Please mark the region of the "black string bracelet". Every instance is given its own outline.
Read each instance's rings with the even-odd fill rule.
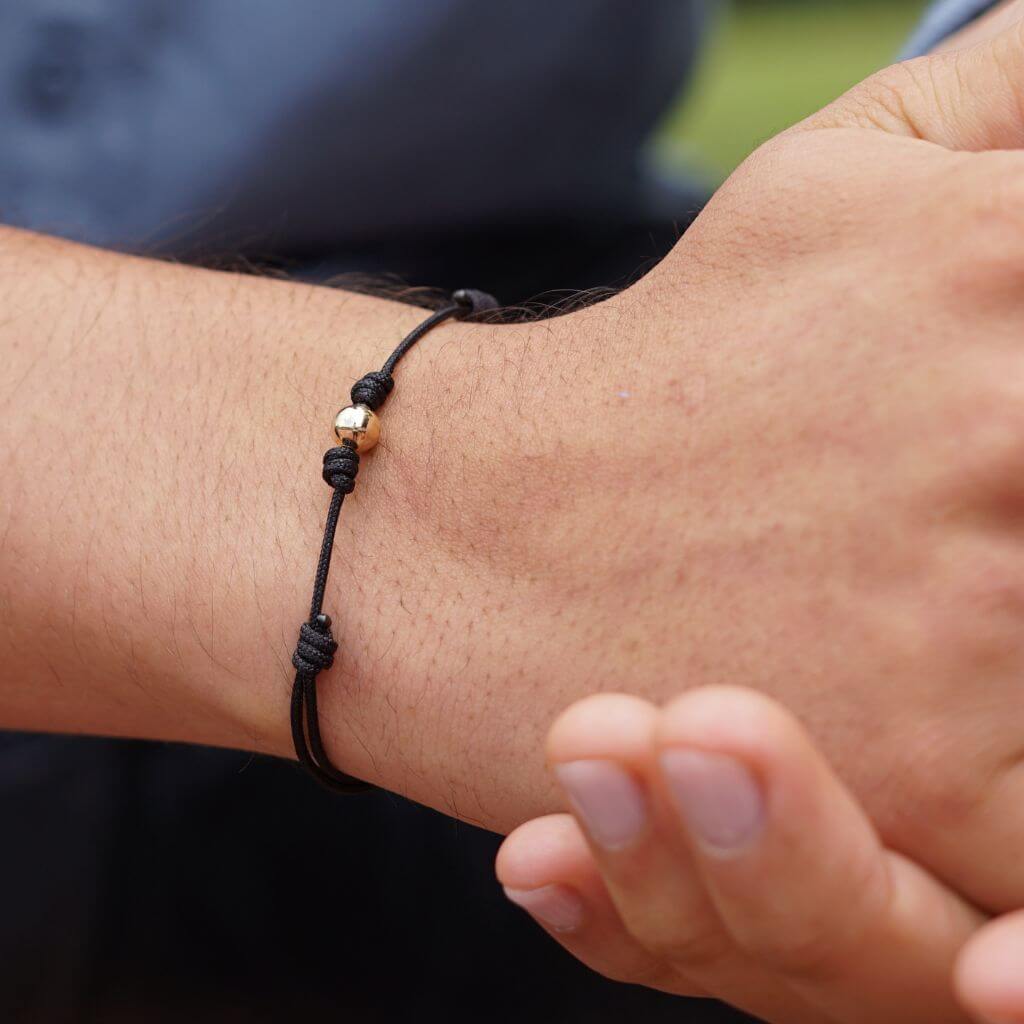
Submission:
[[[333,427],[341,444],[328,450],[323,457],[323,479],[333,490],[315,575],[309,617],[300,627],[298,642],[291,661],[296,671],[291,700],[291,731],[296,754],[301,765],[327,787],[343,793],[362,792],[372,788],[369,784],[343,773],[333,765],[324,747],[320,730],[317,703],[317,678],[319,673],[331,667],[338,646],[331,632],[332,620],[322,609],[338,521],[345,496],[354,490],[361,454],[373,447],[379,438],[379,423],[376,413],[394,387],[393,373],[398,363],[425,334],[443,322],[498,308],[498,302],[487,293],[470,289],[460,289],[452,294],[450,301],[427,318],[406,335],[385,362],[381,370],[368,373],[351,387],[351,405],[340,411]]]

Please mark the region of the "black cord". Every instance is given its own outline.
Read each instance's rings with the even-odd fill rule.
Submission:
[[[345,496],[354,489],[360,458],[355,441],[347,440],[326,452],[323,459],[323,479],[333,490],[316,570],[308,620],[300,626],[298,643],[292,657],[292,663],[296,671],[291,700],[291,731],[296,754],[301,765],[329,788],[345,793],[362,792],[372,788],[369,784],[343,773],[333,765],[324,747],[320,730],[317,703],[317,675],[331,666],[338,646],[333,637],[331,619],[322,609],[337,527]],[[406,335],[385,362],[381,370],[368,373],[352,386],[351,397],[353,405],[364,405],[374,411],[381,406],[394,387],[393,373],[398,363],[425,334],[443,322],[498,308],[497,300],[486,293],[470,289],[460,289],[451,295],[451,302],[436,311]]]

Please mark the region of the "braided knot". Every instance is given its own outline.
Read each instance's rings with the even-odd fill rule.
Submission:
[[[323,479],[329,486],[345,494],[351,493],[354,488],[359,466],[359,455],[354,447],[346,444],[333,447],[326,452],[323,458]]]
[[[338,646],[332,635],[330,619],[325,615],[320,615],[312,622],[304,622],[300,627],[298,643],[292,657],[292,664],[299,673],[314,675],[332,666],[333,658]]]
[[[382,371],[371,371],[358,380],[352,387],[350,393],[352,403],[365,405],[376,411],[394,388],[394,381],[391,375]]]

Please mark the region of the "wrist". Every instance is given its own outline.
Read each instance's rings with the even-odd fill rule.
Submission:
[[[563,670],[574,654],[591,586],[607,591],[600,563],[606,528],[601,502],[590,499],[610,484],[604,470],[617,464],[613,449],[623,433],[615,419],[623,370],[612,347],[626,308],[618,302],[556,320],[518,326],[457,325],[417,347],[418,360],[403,365],[397,389],[382,412],[382,442],[365,463],[347,520],[351,543],[340,547],[327,604],[341,647],[330,675],[321,678],[321,722],[340,767],[451,813],[499,829],[554,805],[540,755],[543,735],[553,714],[580,691],[580,679]],[[605,406],[594,404],[595,378],[607,393]],[[584,686],[600,677],[583,673]]]
[[[8,320],[0,330],[7,366],[0,383],[7,404],[10,448],[3,483],[4,677],[0,684],[0,723],[13,727],[105,733],[240,746],[288,756],[289,656],[303,613],[328,495],[318,471],[321,452],[331,443],[330,424],[353,379],[380,360],[390,343],[422,315],[418,309],[334,291],[134,260],[19,232],[4,232]],[[330,593],[348,606],[349,568],[363,565],[352,550],[340,556]]]
[[[321,453],[334,442],[330,426],[354,379],[380,364],[397,339],[421,319],[423,310],[325,289],[158,264],[41,239],[48,251],[33,265],[20,255],[18,308],[26,318],[0,329],[0,346],[15,356],[4,382],[15,442],[2,485],[8,517],[0,549],[5,591],[7,676],[0,684],[2,724],[14,727],[102,733],[235,746],[289,757],[290,658],[307,603],[330,492],[319,475]],[[557,638],[588,613],[575,588],[590,588],[577,536],[602,549],[601,502],[590,502],[616,435],[607,418],[625,370],[612,349],[623,304],[607,305],[531,326],[448,323],[401,363],[396,391],[381,411],[382,441],[365,462],[342,516],[325,604],[340,646],[333,668],[319,679],[321,724],[328,752],[340,770],[499,829],[552,805],[538,750],[552,714],[600,678],[587,666],[561,680]],[[610,404],[594,406],[595,381]],[[18,685],[43,673],[45,686]]]

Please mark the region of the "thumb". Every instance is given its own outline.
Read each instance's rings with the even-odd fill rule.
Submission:
[[[864,127],[906,137],[921,139],[954,150],[974,151],[1024,148],[1024,19],[1018,21],[971,47],[931,55],[897,64],[883,70],[861,83],[828,107],[804,122],[802,128]]]

